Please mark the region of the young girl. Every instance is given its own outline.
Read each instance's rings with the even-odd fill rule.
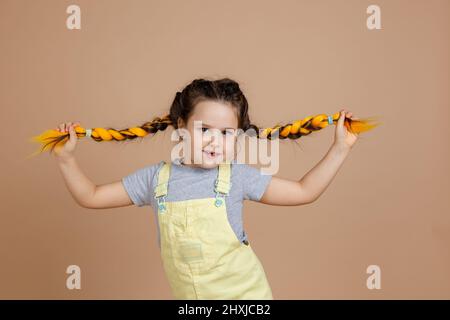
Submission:
[[[122,130],[96,128],[92,130],[80,128],[78,121],[59,124],[55,136],[67,138],[55,151],[59,166],[67,186],[77,203],[86,208],[111,208],[131,205],[152,206],[157,220],[159,245],[163,264],[174,297],[178,299],[273,299],[272,292],[261,263],[255,254],[243,228],[242,213],[243,200],[259,201],[263,204],[293,206],[311,203],[321,195],[330,183],[358,138],[358,131],[362,133],[364,122],[352,118],[352,113],[343,110],[332,117],[310,117],[290,125],[267,130],[263,134],[269,138],[278,129],[281,138],[297,138],[336,122],[334,140],[324,158],[300,180],[290,180],[260,173],[258,169],[235,161],[235,145],[238,129],[245,131],[252,128],[261,136],[257,127],[249,119],[247,100],[235,81],[227,78],[213,81],[198,78],[176,95],[168,116],[157,118],[139,127]],[[183,129],[191,138],[191,158],[175,158],[168,162],[162,161],[142,168],[118,181],[108,184],[96,185],[80,170],[73,153],[79,137],[90,136],[97,141],[131,139],[165,129],[170,125],[177,129]],[[201,121],[201,127],[194,126],[196,121]]]

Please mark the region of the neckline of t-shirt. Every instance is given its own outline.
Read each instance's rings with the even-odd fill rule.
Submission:
[[[185,170],[200,172],[217,172],[219,167],[211,168],[193,167],[185,165],[182,163],[181,163],[180,159],[177,158],[172,161],[171,160],[172,165],[182,169]],[[232,165],[234,162],[235,161],[231,161]]]

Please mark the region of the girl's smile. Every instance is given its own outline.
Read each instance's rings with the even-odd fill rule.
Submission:
[[[203,152],[207,157],[208,159],[215,160],[222,154],[218,152],[211,152],[207,150],[204,150]]]

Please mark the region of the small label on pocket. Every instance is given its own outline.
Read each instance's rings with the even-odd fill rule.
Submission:
[[[202,246],[200,242],[187,242],[180,244],[180,247],[179,247],[181,255],[184,261],[190,263],[188,262],[193,262],[202,261],[203,257]]]

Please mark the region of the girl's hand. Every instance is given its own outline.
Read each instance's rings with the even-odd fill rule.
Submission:
[[[78,138],[74,128],[80,124],[79,122],[69,122],[65,123],[61,123],[55,130],[62,132],[69,132],[69,138],[67,142],[62,146],[56,146],[54,150],[57,157],[64,160],[73,157],[73,153],[75,149],[77,142]]]
[[[353,145],[354,145],[358,138],[359,134],[355,134],[349,131],[344,124],[345,118],[356,120],[356,118],[353,118],[351,112],[347,112],[345,109],[341,109],[340,116],[337,122],[335,133],[335,139],[334,144],[340,148],[346,149],[350,150]]]

